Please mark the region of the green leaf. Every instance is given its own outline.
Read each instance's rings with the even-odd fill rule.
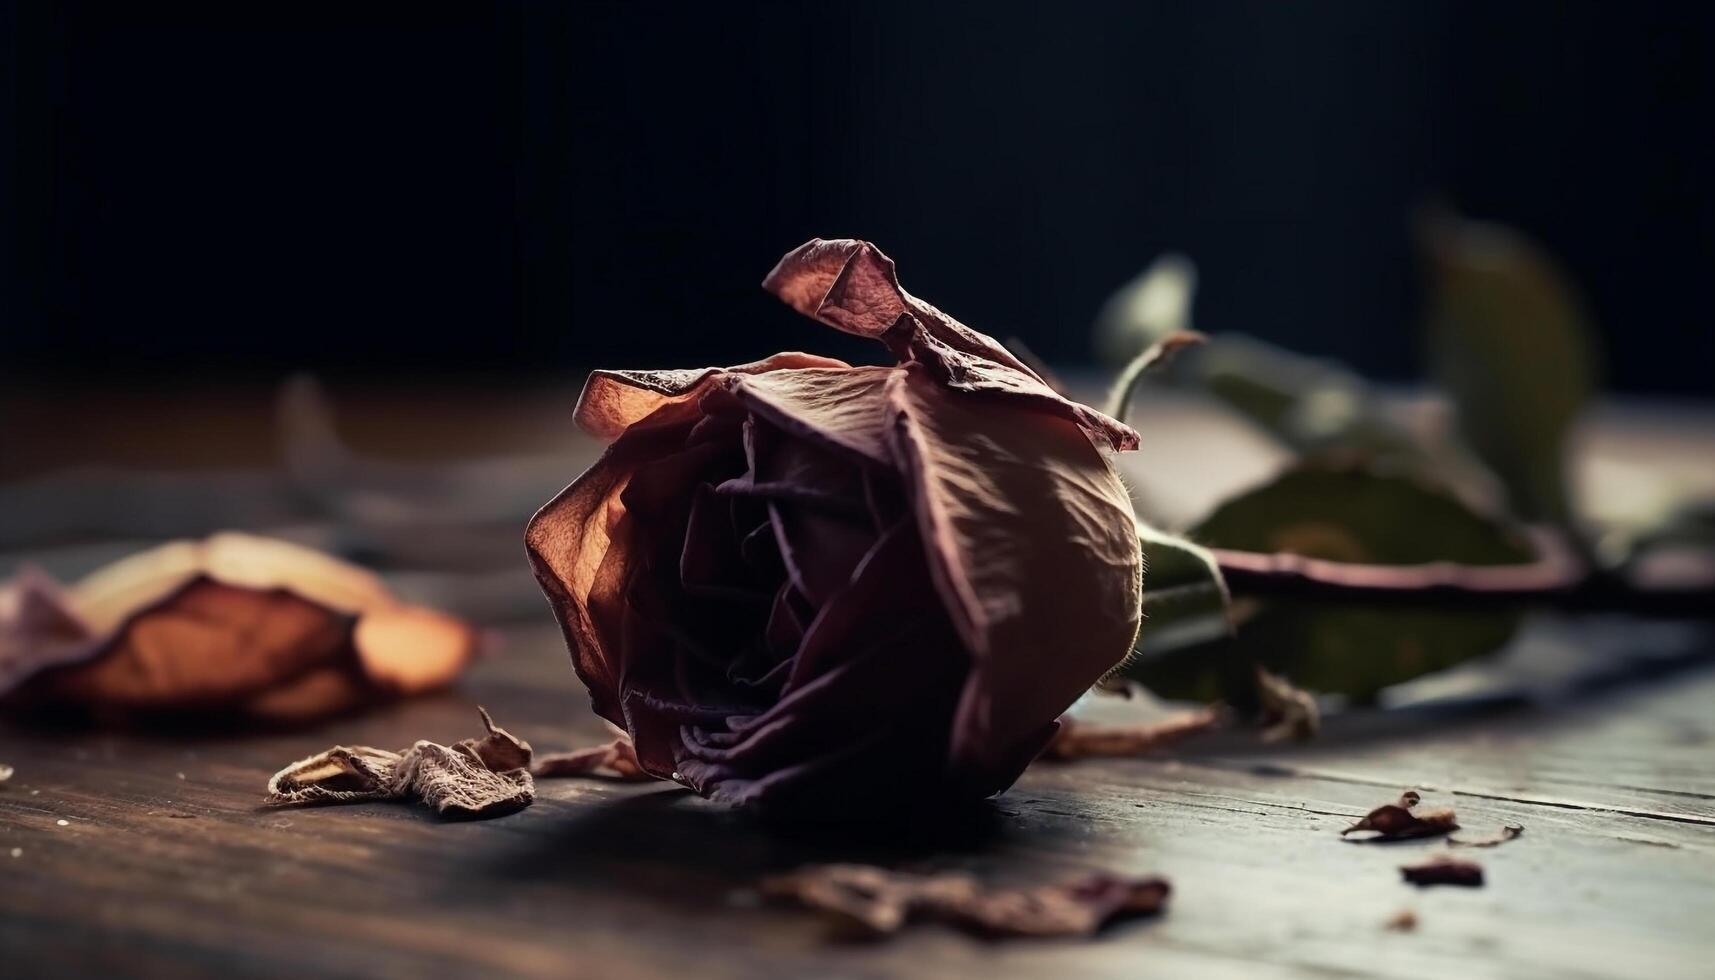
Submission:
[[[1258,663],[1308,689],[1367,702],[1388,686],[1495,650],[1511,638],[1518,616],[1509,612],[1456,612],[1303,600],[1256,603],[1240,598],[1234,606],[1241,619],[1235,643],[1216,649],[1192,648],[1144,655],[1126,671],[1161,696],[1198,698],[1242,696],[1250,683],[1249,663]],[[1418,477],[1314,459],[1305,461],[1269,483],[1227,501],[1193,529],[1190,536],[1207,546],[1260,552],[1281,551],[1329,560],[1381,564],[1416,564],[1441,560],[1478,565],[1524,563],[1535,558],[1529,545],[1516,532],[1480,514],[1440,488]]]
[[[1306,454],[1337,450],[1355,451],[1375,457],[1420,459],[1423,455],[1410,434],[1387,418],[1368,383],[1339,362],[1307,357],[1243,335],[1223,334],[1183,359],[1184,373],[1223,403],[1297,452]]]
[[[1103,361],[1116,364],[1128,362],[1140,352],[1172,334],[1191,330],[1191,311],[1197,283],[1197,267],[1188,257],[1174,253],[1159,256],[1142,274],[1112,294],[1097,317],[1096,344]]]
[[[1544,251],[1511,229],[1437,213],[1423,221],[1421,237],[1429,273],[1429,306],[1425,334],[1434,375],[1453,398],[1460,436],[1500,481],[1515,512],[1523,519],[1571,527],[1573,511],[1567,493],[1565,451],[1569,429],[1595,390],[1596,360],[1592,329],[1566,276]]]

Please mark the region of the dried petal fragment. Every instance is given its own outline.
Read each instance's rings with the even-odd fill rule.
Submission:
[[[869,242],[847,239],[813,239],[784,256],[763,282],[764,288],[801,313],[842,331],[884,342],[902,362],[922,363],[942,386],[963,391],[991,393],[1021,399],[1076,423],[1091,436],[1118,451],[1137,449],[1138,433],[1104,414],[1060,396],[1029,367],[993,339],[961,323],[901,288],[893,261]]]
[[[1407,932],[1415,931],[1418,925],[1418,917],[1412,909],[1402,909],[1389,918],[1384,924],[1384,928],[1392,931]]]
[[[1483,868],[1475,862],[1451,857],[1445,854],[1438,854],[1433,857],[1417,864],[1400,866],[1404,881],[1419,885],[1446,884],[1468,887],[1477,887],[1484,884]]]
[[[287,766],[269,780],[267,802],[278,805],[338,804],[376,800],[420,800],[446,817],[489,817],[515,812],[534,802],[534,784],[529,770],[531,751],[529,744],[495,725],[486,710],[479,708],[488,734],[482,738],[462,740],[451,747],[422,740],[400,753],[363,746],[338,746]]]
[[[1143,755],[1174,744],[1186,737],[1215,728],[1222,721],[1222,713],[1216,708],[1202,708],[1162,722],[1130,725],[1102,726],[1080,723],[1069,717],[1061,717],[1059,730],[1042,754],[1042,758],[1060,761],[1093,757],[1127,757]]]
[[[537,778],[560,778],[584,776],[622,781],[652,781],[656,778],[644,771],[636,755],[635,747],[630,738],[622,734],[610,742],[603,745],[568,752],[546,754],[539,757],[531,770]]]
[[[1396,840],[1439,835],[1458,829],[1454,811],[1449,808],[1441,808],[1415,813],[1413,808],[1421,801],[1418,793],[1409,790],[1404,792],[1398,802],[1378,807],[1351,826],[1341,831],[1343,837],[1356,832],[1371,831],[1374,835],[1360,840]]]
[[[417,693],[449,683],[477,651],[477,635],[468,625],[441,613],[400,604],[370,572],[292,543],[228,532],[204,540],[168,543],[119,560],[67,588],[28,568],[0,589],[0,695],[20,704],[91,709],[111,717],[166,712],[221,712],[269,722],[303,722],[391,696]]]
[[[1447,841],[1448,846],[1458,847],[1492,848],[1520,837],[1524,831],[1523,825],[1513,824],[1504,825],[1498,834],[1485,838],[1466,840],[1449,837]]]
[[[1089,936],[1114,920],[1162,912],[1171,886],[1160,877],[1135,878],[1096,874],[1065,883],[1024,888],[986,888],[972,876],[959,873],[915,875],[862,865],[837,864],[814,866],[765,880],[761,885],[763,895],[791,901],[829,914],[843,925],[867,936],[891,935],[913,919],[937,920],[992,937]]]

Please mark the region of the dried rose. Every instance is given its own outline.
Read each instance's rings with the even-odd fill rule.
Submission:
[[[373,574],[327,555],[287,542],[229,532],[201,541],[172,542],[122,559],[67,587],[29,568],[0,587],[0,698],[8,705],[83,709],[108,717],[210,711],[272,722],[299,722],[373,702],[449,684],[474,654],[478,638],[469,626],[441,612],[400,603]]]
[[[535,516],[526,532],[530,555],[598,714],[628,730],[643,769],[724,801],[844,808],[908,792],[983,798],[1007,788],[1054,734],[1058,715],[1130,651],[1139,623],[1140,558],[1131,503],[1105,452],[1137,443],[1130,428],[1059,395],[995,341],[954,321],[900,288],[891,260],[865,242],[814,240],[786,256],[763,284],[802,314],[889,346],[899,363],[865,368],[797,352],[730,369],[594,373],[575,412],[582,427],[614,442],[596,464]]]

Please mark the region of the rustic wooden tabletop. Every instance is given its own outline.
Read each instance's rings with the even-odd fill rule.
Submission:
[[[295,733],[113,732],[0,724],[0,760],[17,771],[0,790],[0,970],[11,976],[890,976],[1341,976],[1708,977],[1715,951],[1715,669],[1701,665],[1708,637],[1611,620],[1543,620],[1526,644],[1647,665],[1590,683],[1546,685],[1528,657],[1477,668],[1481,698],[1426,687],[1394,709],[1335,716],[1317,742],[1282,748],[1230,733],[1154,758],[1035,765],[1014,788],[976,812],[928,824],[830,829],[770,826],[668,786],[543,779],[535,806],[498,820],[447,823],[419,808],[388,804],[280,810],[261,803],[266,778],[284,764],[336,743],[402,747],[419,738],[448,742],[477,733],[476,704],[544,752],[589,744],[603,737],[527,574],[512,566],[517,525],[494,519],[453,549],[474,559],[399,560],[387,569],[400,588],[451,603],[499,630],[505,652],[481,662],[453,691]],[[1089,870],[1166,874],[1175,891],[1164,917],[1116,926],[1092,940],[986,941],[928,924],[881,943],[839,942],[815,915],[758,903],[752,889],[760,875],[833,859],[924,870],[963,869],[997,882],[1044,883]],[[1488,876],[1483,888],[1419,888],[1402,882],[1397,866],[1448,848],[1442,840],[1356,845],[1338,830],[1410,786],[1429,803],[1452,806],[1474,836],[1519,823],[1521,839],[1478,854]],[[66,542],[34,542],[15,524],[1,544],[0,573],[27,557],[71,575],[135,544],[117,529],[90,528]],[[508,470],[517,481],[555,453],[568,480],[588,446],[521,445]],[[305,540],[349,544],[326,517],[257,521]],[[10,504],[66,489],[44,473],[12,474]],[[1613,416],[1605,467],[1626,467],[1626,416]],[[1702,423],[1675,437],[1710,449]],[[1171,510],[1176,484],[1164,484],[1156,503]],[[1172,457],[1175,438],[1164,438],[1156,460]],[[236,451],[231,467],[262,465]],[[1406,910],[1416,928],[1389,927]]]

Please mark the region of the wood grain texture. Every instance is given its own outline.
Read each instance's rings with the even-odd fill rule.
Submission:
[[[516,815],[477,823],[446,822],[419,808],[382,804],[286,811],[261,804],[266,779],[280,766],[337,743],[402,747],[421,737],[448,743],[478,733],[477,703],[542,752],[605,741],[522,561],[515,525],[366,537],[318,512],[271,529],[319,546],[375,549],[390,581],[415,600],[439,602],[502,628],[505,652],[479,664],[456,691],[294,733],[49,731],[0,718],[0,760],[18,771],[0,790],[0,972],[8,976],[551,977],[1347,977],[1709,977],[1715,948],[1715,672],[1666,655],[1660,678],[1539,701],[1504,698],[1438,705],[1433,684],[1406,710],[1335,716],[1315,744],[1266,748],[1237,733],[1185,744],[1170,757],[1035,765],[1008,794],[957,818],[838,830],[771,826],[666,786],[541,780],[537,804]],[[930,925],[881,944],[838,944],[811,914],[760,905],[749,890],[761,876],[817,861],[866,861],[915,870],[962,869],[1002,882],[1039,883],[1089,870],[1168,875],[1175,890],[1165,917],[1119,926],[1093,940],[986,942]],[[1524,837],[1493,849],[1461,852],[1486,866],[1482,889],[1418,888],[1402,883],[1397,867],[1447,848],[1439,839],[1367,846],[1340,839],[1340,828],[1410,786],[1430,805],[1452,805],[1472,838],[1522,823]],[[1620,645],[1648,661],[1666,640],[1653,629],[1574,619],[1544,626],[1542,650]],[[1157,498],[1184,509],[1192,495],[1175,476],[1207,452],[1189,413],[1145,445],[1148,459],[1170,461]],[[24,558],[73,575],[134,546],[117,537],[0,554],[0,573]],[[1530,687],[1533,660],[1516,658],[1473,669],[1494,690]],[[1413,932],[1385,928],[1404,909],[1418,917]],[[568,453],[567,479],[583,460]]]
[[[599,740],[551,629],[514,630],[507,654],[483,665],[460,692],[306,732],[272,737],[5,732],[5,755],[19,772],[0,793],[0,950],[19,976],[70,975],[106,969],[130,975],[463,976],[1043,975],[1324,975],[1699,976],[1712,950],[1708,923],[1715,920],[1715,673],[1545,713],[1525,709],[1408,733],[1347,739],[1336,729],[1322,745],[1262,752],[1235,738],[1172,758],[1036,765],[1012,791],[974,813],[939,824],[834,831],[770,827],[667,786],[543,780],[537,805],[517,815],[479,823],[443,822],[418,809],[383,804],[288,811],[261,806],[262,785],[277,766],[334,742],[390,744],[421,736],[450,742],[471,732],[478,700],[544,751]],[[931,926],[878,946],[831,945],[818,920],[796,911],[753,906],[746,889],[761,875],[823,860],[868,861],[916,869],[960,868],[1004,881],[1044,881],[1088,869],[1167,874],[1176,888],[1167,916],[1120,927],[1091,942],[987,943]],[[1479,854],[1490,883],[1479,890],[1418,889],[1400,882],[1396,866],[1446,846],[1440,841],[1365,846],[1340,840],[1338,829],[1407,785],[1458,809],[1461,823],[1476,833],[1514,821],[1527,827],[1523,839]],[[1385,919],[1407,907],[1420,918],[1414,933],[1384,930]]]

